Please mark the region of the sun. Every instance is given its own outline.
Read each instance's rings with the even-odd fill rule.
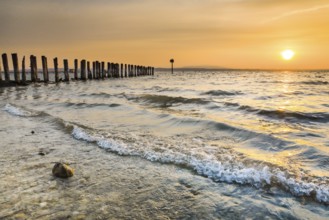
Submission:
[[[289,49],[283,51],[282,50],[281,55],[284,60],[290,60],[294,57],[295,53],[295,52]]]

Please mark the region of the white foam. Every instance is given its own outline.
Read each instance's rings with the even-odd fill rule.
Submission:
[[[75,126],[71,134],[77,139],[92,142],[96,142],[98,146],[116,153],[120,155],[133,156],[139,156],[150,161],[183,165],[195,170],[199,174],[217,181],[230,183],[249,184],[259,188],[265,184],[272,185],[280,185],[296,196],[310,196],[315,193],[316,199],[320,202],[329,203],[329,186],[324,184],[311,183],[301,180],[294,179],[278,168],[272,169],[265,165],[257,167],[247,167],[243,164],[234,156],[223,153],[222,158],[219,158],[201,151],[197,148],[193,150],[193,145],[186,149],[185,143],[181,143],[176,146],[164,146],[160,147],[155,144],[158,140],[148,140],[145,137],[131,141],[128,144],[122,141],[89,133],[85,129]]]
[[[23,117],[27,117],[36,116],[37,114],[18,107],[16,107],[10,104],[6,104],[6,107],[5,105],[4,110],[11,114],[11,115]]]

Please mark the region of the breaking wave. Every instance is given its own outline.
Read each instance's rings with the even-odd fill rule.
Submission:
[[[305,178],[301,178],[278,167],[272,166],[269,164],[262,164],[250,163],[250,165],[245,164],[242,156],[227,148],[213,148],[204,144],[201,140],[196,139],[189,142],[178,140],[168,144],[168,140],[165,141],[166,145],[159,139],[155,137],[147,138],[144,134],[142,138],[132,135],[126,140],[122,137],[115,138],[86,129],[74,125],[72,132],[72,136],[77,139],[97,144],[100,147],[109,151],[125,156],[137,156],[153,162],[169,163],[185,167],[193,170],[200,175],[205,176],[212,179],[213,181],[251,185],[257,188],[261,188],[278,187],[284,190],[289,191],[292,195],[312,197],[319,202],[329,204],[329,188],[328,186],[329,180],[309,177],[305,174]],[[200,151],[200,145],[204,147]]]
[[[26,117],[32,117],[40,115],[40,112],[38,112],[26,110],[21,107],[17,107],[13,105],[8,103],[8,104],[5,105],[4,110],[5,111],[6,111],[10,114],[15,116]]]

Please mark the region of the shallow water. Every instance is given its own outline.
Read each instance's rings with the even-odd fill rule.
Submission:
[[[1,130],[2,148],[6,149],[1,158],[2,179],[0,184],[4,196],[0,203],[3,207],[0,216],[24,215],[45,218],[57,218],[66,214],[78,219],[79,215],[92,219],[96,217],[128,218],[157,218],[238,219],[242,217],[256,219],[329,219],[329,76],[328,72],[303,72],[219,71],[215,72],[178,72],[173,75],[166,72],[159,72],[153,77],[64,83],[0,89],[1,107]],[[75,176],[67,182],[54,179],[49,173],[32,176],[31,171],[45,172],[57,158],[73,163],[77,171]],[[37,154],[40,149],[50,151],[43,157]],[[58,196],[58,192],[66,188],[70,193]],[[30,130],[37,130],[35,135],[30,134]],[[51,199],[42,201],[44,195]],[[50,211],[55,205],[57,212]],[[18,187],[21,181],[25,187]]]

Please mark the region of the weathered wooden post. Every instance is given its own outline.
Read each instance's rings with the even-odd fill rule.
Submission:
[[[96,63],[94,60],[92,64],[93,66],[93,79],[96,79]]]
[[[110,62],[107,62],[107,77],[110,78],[111,78],[110,67],[111,67]]]
[[[136,78],[137,76],[137,65],[134,65],[134,74]]]
[[[97,79],[100,79],[100,77],[101,65],[99,61],[96,61],[96,66],[97,70],[96,74],[97,72]]]
[[[25,83],[26,82],[26,78],[25,63],[25,56],[23,56],[22,65],[22,82]]]
[[[101,78],[104,79],[105,79],[105,62],[101,62]]]
[[[132,66],[133,65],[129,64],[129,77],[132,77]]]
[[[121,62],[121,78],[123,78],[124,77],[123,72],[123,64]]]
[[[74,62],[74,79],[77,80],[78,80],[78,59],[75,59]]]
[[[118,78],[118,65],[116,62],[114,65],[114,72],[115,78]]]
[[[14,70],[14,74],[15,82],[18,83],[19,83],[20,79],[19,70],[19,66],[18,57],[16,53],[13,53],[12,56],[13,66]]]
[[[66,59],[63,60],[64,64],[64,69],[65,81],[70,81],[69,75],[69,71],[68,60]]]
[[[86,80],[86,60],[81,60],[80,65],[80,79],[82,80]]]
[[[35,74],[36,82],[40,81],[40,79],[38,73],[37,61],[37,57],[35,56],[33,56],[33,63],[35,71]]]
[[[30,62],[31,76],[31,80],[32,82],[36,82],[36,74],[34,62],[34,56],[32,55],[30,55]]]
[[[116,78],[115,71],[115,63],[112,62],[111,65],[111,74],[112,78]]]
[[[87,61],[87,67],[88,75],[88,79],[92,80],[92,75],[90,67],[90,61]]]
[[[49,80],[48,68],[47,63],[47,58],[44,56],[42,56],[42,61],[43,77],[44,81],[46,84]]]
[[[59,81],[58,66],[58,58],[57,57],[53,59],[54,61],[54,66],[55,78],[55,82],[58,83]]]
[[[98,79],[98,61],[95,61],[95,75],[94,79]]]
[[[9,68],[7,54],[5,53],[2,54],[2,59],[4,71],[5,77],[5,81],[8,82],[10,81],[10,77]]]

